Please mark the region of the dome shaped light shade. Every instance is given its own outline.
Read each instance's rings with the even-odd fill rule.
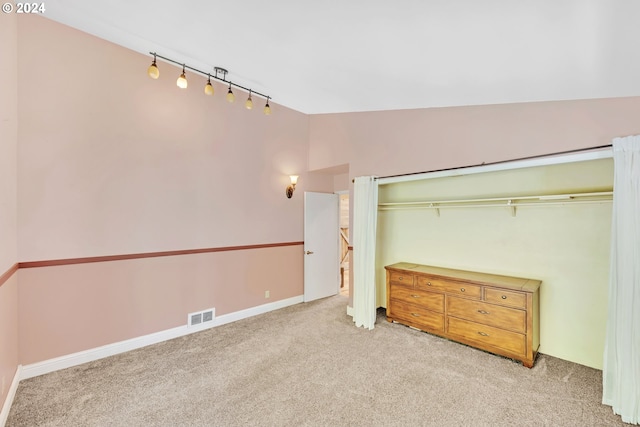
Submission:
[[[148,67],[147,72],[149,76],[153,79],[158,79],[160,74],[159,70],[156,63],[156,55],[157,54],[153,53],[153,59],[152,64]]]
[[[229,103],[233,103],[235,100],[235,96],[232,91],[231,86],[230,84],[226,98]]]
[[[214,89],[209,78],[204,88],[204,93],[209,96],[213,96],[214,94]]]
[[[182,89],[186,89],[188,86],[188,84],[185,73],[185,67],[183,64],[183,69],[181,74],[177,80],[176,83],[178,87]]]
[[[158,79],[160,74],[158,67],[157,68],[155,57],[152,63],[148,68],[147,72],[150,78],[151,77],[153,79]]]

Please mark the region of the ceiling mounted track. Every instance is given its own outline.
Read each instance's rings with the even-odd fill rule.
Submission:
[[[266,101],[263,111],[265,115],[271,115],[271,108],[269,104],[270,96],[264,94],[231,81],[226,78],[228,70],[221,67],[214,67],[213,73],[209,73],[195,68],[164,56],[160,55],[155,52],[148,52],[153,56],[153,60],[147,71],[150,78],[158,79],[160,75],[160,71],[157,65],[157,58],[162,60],[182,67],[182,72],[177,79],[176,83],[179,88],[184,89],[188,88],[188,83],[186,75],[186,69],[207,77],[207,81],[204,87],[204,93],[210,96],[214,95],[214,89],[211,83],[211,79],[217,80],[229,86],[226,98],[230,103],[235,102],[235,95],[232,88],[238,88],[248,92],[248,97],[244,104],[246,109],[253,109],[253,103],[252,95],[263,97]]]

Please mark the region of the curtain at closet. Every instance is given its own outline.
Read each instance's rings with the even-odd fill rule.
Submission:
[[[375,270],[376,238],[378,194],[378,187],[377,178],[371,176],[355,177],[354,184],[353,240],[353,273],[354,277],[353,292],[353,319],[357,327],[361,326],[373,330],[376,317],[376,293]]]
[[[614,413],[621,415],[623,422],[640,424],[640,135],[613,139],[614,177],[614,193],[613,200],[609,296],[603,372],[603,403],[612,406]]]

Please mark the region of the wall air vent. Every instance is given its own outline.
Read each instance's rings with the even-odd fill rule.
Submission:
[[[202,322],[202,313],[199,313],[195,314],[191,314],[190,317],[190,326],[192,326],[203,323]]]
[[[215,308],[211,308],[199,312],[189,313],[188,316],[188,327],[201,327],[205,325],[211,325],[211,324],[215,318]]]

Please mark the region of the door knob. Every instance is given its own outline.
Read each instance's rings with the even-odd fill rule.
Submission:
[[[305,251],[305,254],[308,255],[315,253],[312,251]]]

